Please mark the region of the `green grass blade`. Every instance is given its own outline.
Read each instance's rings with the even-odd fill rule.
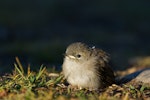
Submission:
[[[43,68],[43,64],[40,68],[38,75],[36,76],[36,80],[38,80],[46,69],[46,67]]]
[[[55,80],[54,84],[57,84],[58,83],[62,80],[64,76],[60,76]]]
[[[22,65],[18,57],[16,57],[16,61],[22,73],[24,74],[24,70]]]
[[[24,75],[23,76],[23,72],[16,66],[18,65],[14,63],[15,68],[18,73],[20,74],[23,79],[26,79]]]

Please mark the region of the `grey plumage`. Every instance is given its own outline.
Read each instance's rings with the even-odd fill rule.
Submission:
[[[110,67],[110,63],[109,65],[110,58],[108,54],[102,50],[97,48],[92,48],[85,44],[80,42],[76,42],[68,46],[66,50],[64,61],[62,66],[63,70],[63,73],[69,84],[71,84],[71,85],[83,88],[96,89],[100,88],[104,88],[114,83],[115,83],[115,79],[114,74],[111,68]]]

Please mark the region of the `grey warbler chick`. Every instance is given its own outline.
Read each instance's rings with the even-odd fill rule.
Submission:
[[[114,73],[110,67],[109,60],[110,62],[110,58],[108,54],[102,50],[94,47],[89,47],[89,46],[85,44],[80,42],[76,42],[69,45],[66,50],[63,65],[62,64],[63,73],[64,75],[69,84],[76,87],[81,88],[95,89],[104,88],[114,83],[115,81]]]

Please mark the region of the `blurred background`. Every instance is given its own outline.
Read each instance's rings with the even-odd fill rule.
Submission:
[[[27,65],[30,64],[32,69],[38,69],[42,63],[50,69],[55,66],[57,70],[61,70],[61,65],[63,61],[63,54],[65,51],[65,49],[70,43],[78,41],[84,42],[91,45],[94,45],[104,50],[110,54],[114,65],[114,69],[118,70],[122,70],[129,66],[131,59],[138,57],[150,56],[150,6],[149,7],[150,1],[146,0],[141,1],[139,0],[127,0],[123,1],[117,0],[95,0],[91,1],[83,0],[1,0],[0,3],[0,74],[12,71],[14,68],[15,57],[18,56],[23,64]]]

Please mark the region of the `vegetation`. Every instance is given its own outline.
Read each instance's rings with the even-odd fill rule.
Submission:
[[[29,65],[26,73],[23,68],[23,67],[18,58],[16,58],[16,63],[14,64],[15,68],[13,72],[11,74],[7,74],[5,75],[0,78],[0,99],[9,100],[53,100],[51,99],[60,100],[67,100],[65,99],[72,100],[109,100],[118,100],[122,99],[123,100],[127,100],[131,98],[134,99],[138,99],[136,98],[142,99],[146,99],[150,97],[150,86],[143,85],[142,83],[134,84],[130,84],[118,85],[114,84],[111,86],[105,89],[97,91],[90,91],[86,89],[79,90],[77,89],[72,88],[69,86],[65,85],[65,80],[63,79],[63,75],[55,73],[49,72],[45,69],[47,68],[42,65],[38,72],[33,72],[30,70],[30,66]]]

